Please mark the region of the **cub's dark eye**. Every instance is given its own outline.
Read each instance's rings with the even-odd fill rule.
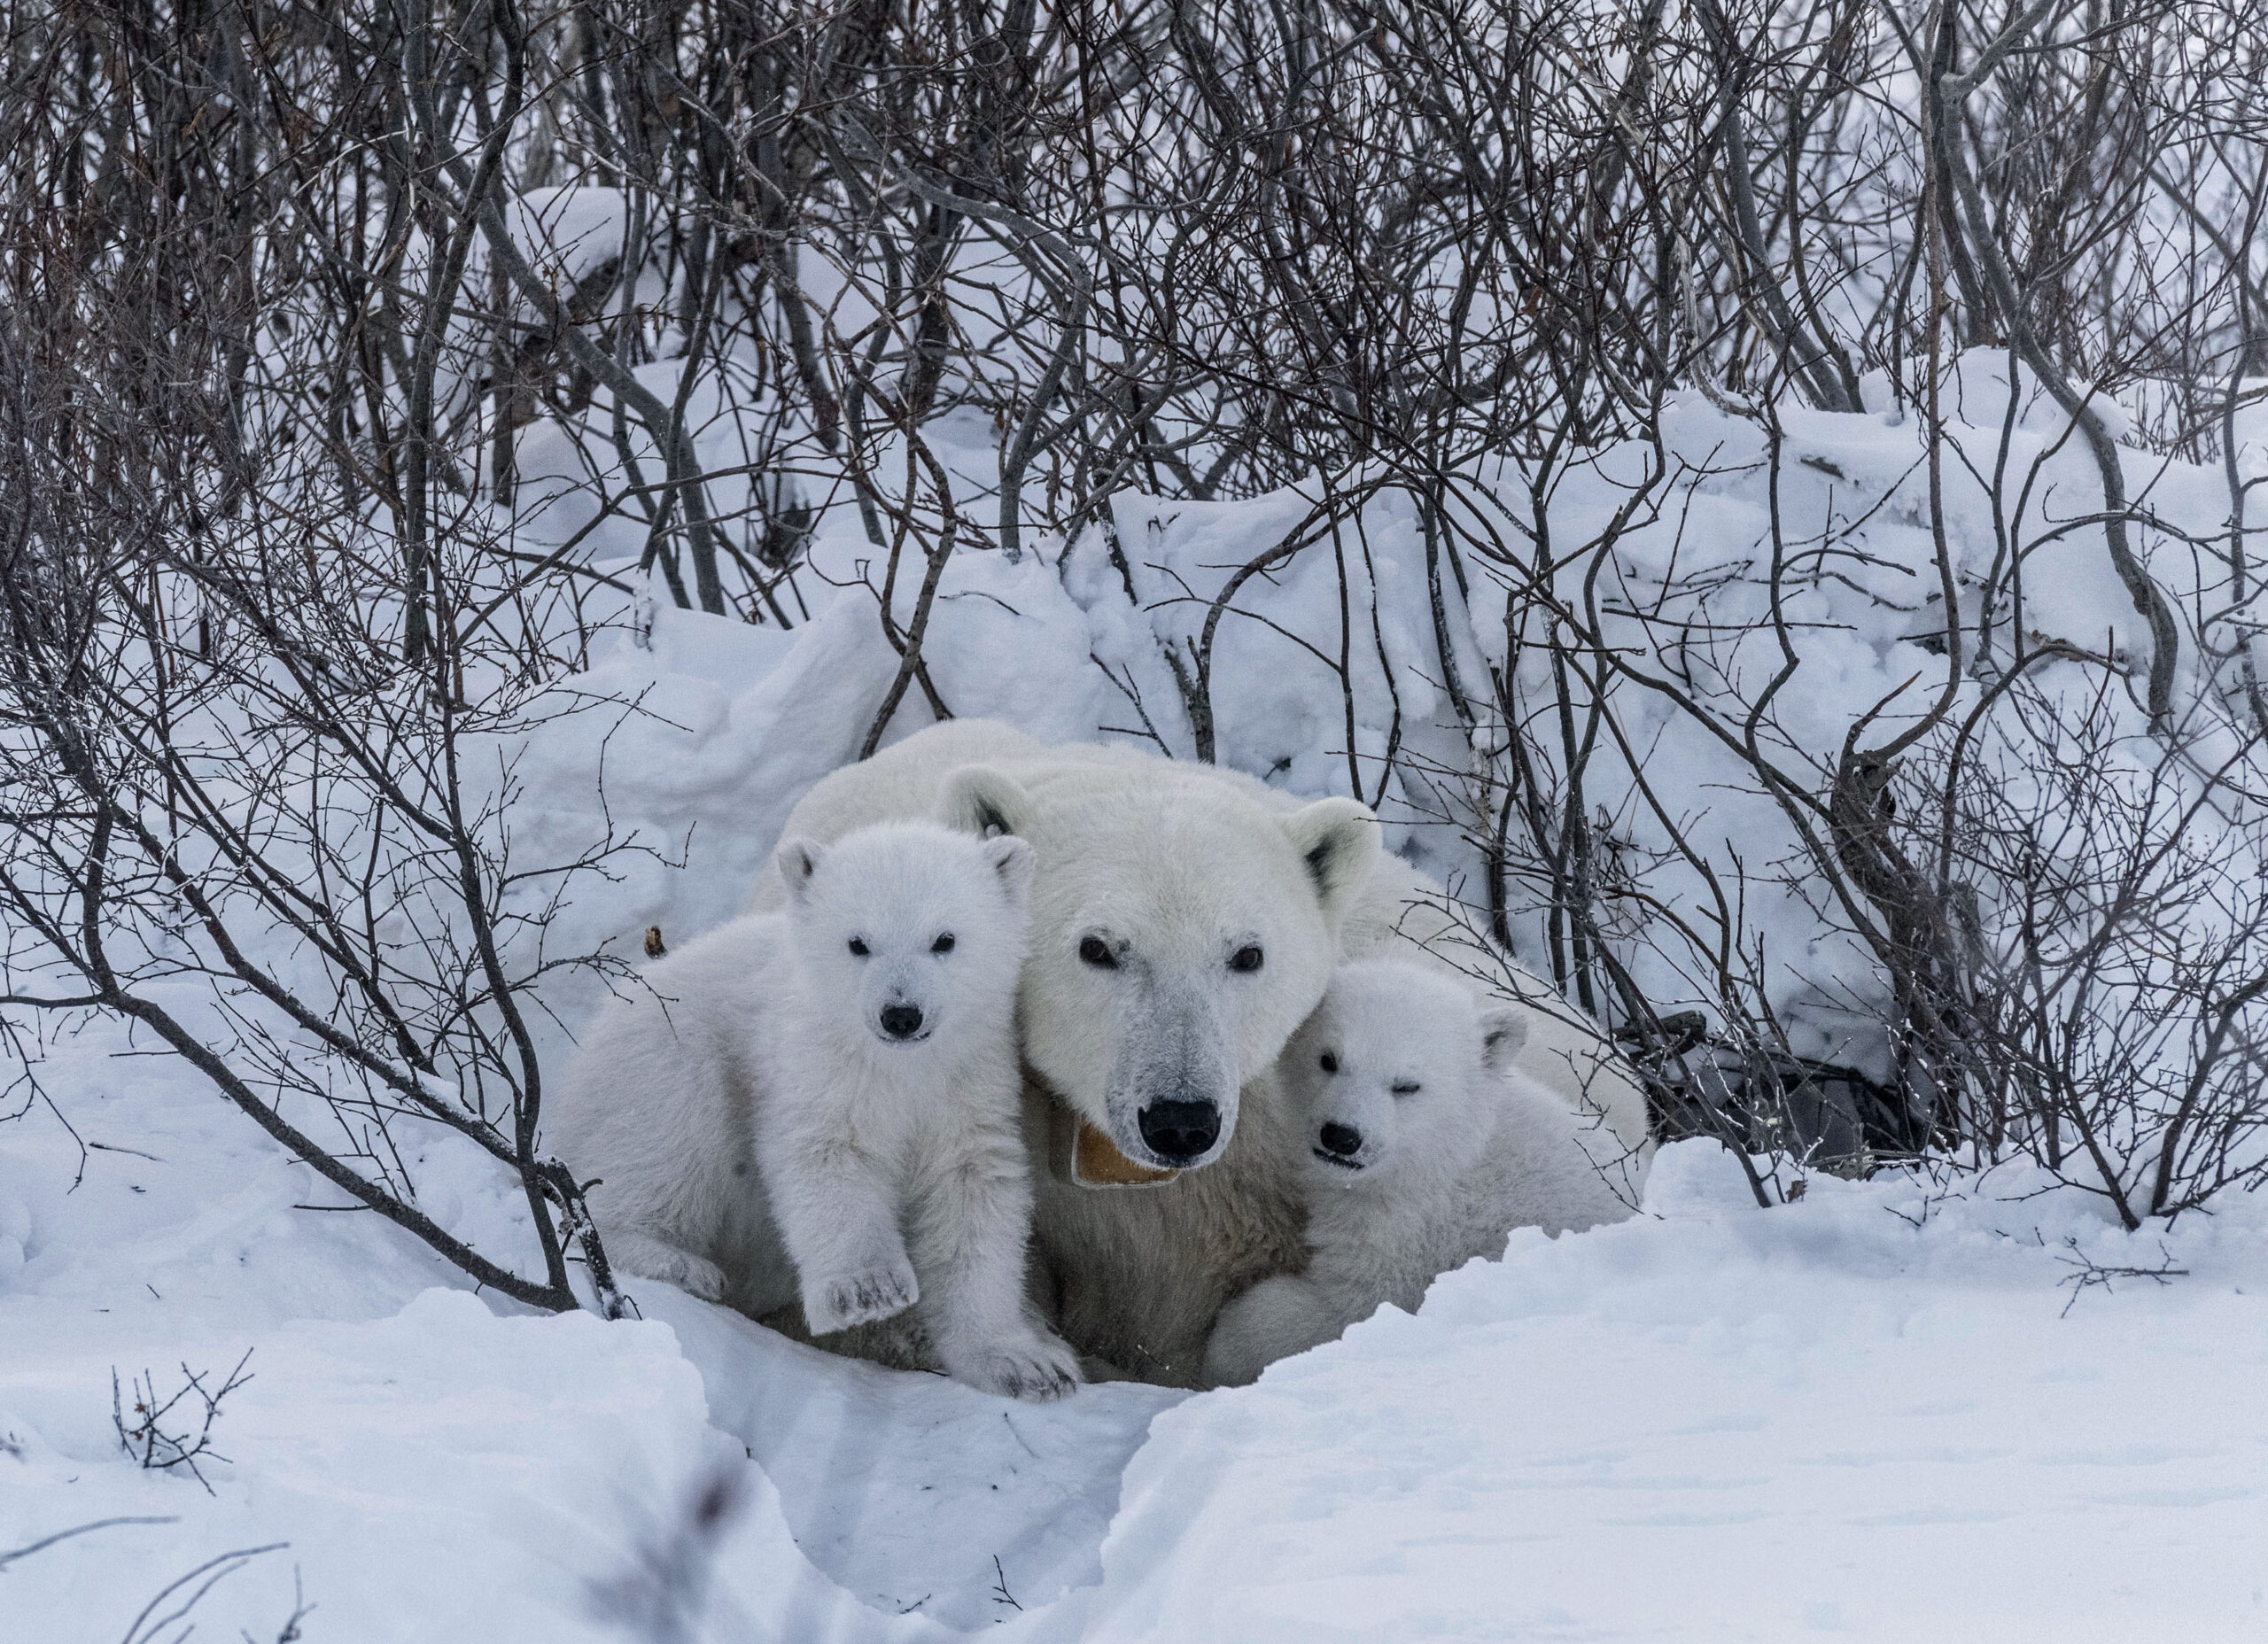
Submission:
[[[1264,956],[1261,948],[1255,945],[1249,945],[1239,950],[1230,959],[1229,966],[1233,972],[1243,973],[1257,972],[1262,966]]]
[[[932,953],[941,955],[951,952],[955,946],[955,936],[951,933],[944,933],[937,936],[931,947]]]
[[[854,937],[849,941],[848,947],[850,952],[853,955],[863,958],[869,956],[870,950],[866,943],[861,939]]]
[[[1116,969],[1118,961],[1107,943],[1099,937],[1089,936],[1083,939],[1079,944],[1078,954],[1083,962],[1098,968]]]
[[[1325,1052],[1319,1058],[1319,1066],[1325,1074],[1335,1074],[1339,1072],[1339,1060],[1335,1054]]]
[[[1397,1097],[1413,1096],[1420,1091],[1422,1085],[1414,1082],[1403,1082],[1395,1083],[1391,1087],[1393,1094]]]

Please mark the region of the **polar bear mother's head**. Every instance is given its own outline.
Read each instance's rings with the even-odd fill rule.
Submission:
[[[1369,880],[1379,850],[1375,818],[1355,801],[1326,798],[1285,815],[1272,812],[1205,771],[1144,766],[1062,765],[1020,780],[990,766],[964,767],[947,775],[939,796],[938,820],[982,834],[998,831],[1029,840],[1037,857],[1018,1012],[1025,1060],[1045,1082],[1136,1163],[1163,1170],[1200,1167],[1216,1159],[1233,1136],[1243,1084],[1267,1071],[1291,1035],[1323,996],[1335,962],[1340,920]]]

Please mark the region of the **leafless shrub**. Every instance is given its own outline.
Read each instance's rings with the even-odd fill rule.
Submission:
[[[2058,1284],[2070,1284],[2073,1291],[2060,1316],[2066,1316],[2088,1289],[2101,1287],[2108,1293],[2117,1280],[2148,1279],[2163,1287],[2176,1277],[2187,1276],[2190,1269],[2175,1266],[2163,1242],[2159,1246],[2161,1261],[2154,1266],[2099,1264],[2079,1249],[2076,1239],[2067,1238],[2065,1242],[2072,1254],[2056,1259],[2074,1269]]]
[[[499,739],[583,703],[544,701],[532,652],[468,640],[453,613],[447,639],[405,659],[346,541],[317,554],[318,523],[267,492],[239,499],[235,519],[202,517],[200,497],[164,477],[198,461],[199,424],[169,413],[146,424],[57,337],[15,322],[0,337],[0,430],[9,542],[0,549],[0,717],[11,734],[0,764],[0,808],[12,826],[0,857],[0,897],[10,910],[7,1004],[53,1013],[99,1009],[124,1016],[189,1062],[299,1159],[487,1283],[539,1305],[572,1307],[563,1247],[587,1229],[574,1183],[535,1151],[541,1074],[519,997],[552,968],[604,960],[542,957],[516,975],[511,942],[541,933],[564,881],[602,865],[617,843],[555,866],[515,863],[503,816],[513,792],[509,764],[489,769]],[[545,1251],[547,1279],[532,1283],[472,1251],[417,1208],[390,1125],[405,1116],[447,1126],[518,1172]],[[107,347],[151,346],[146,314],[110,314]],[[435,559],[429,584],[464,602],[478,589]],[[333,1131],[323,1138],[290,1112],[295,1097]],[[602,1296],[612,1294],[594,1240],[584,1243]],[[106,480],[92,489],[80,479],[91,461]]]
[[[113,1369],[113,1425],[122,1449],[147,1471],[185,1468],[211,1495],[213,1488],[198,1465],[199,1460],[228,1461],[212,1447],[213,1429],[225,1399],[252,1378],[245,1369],[251,1355],[250,1350],[217,1385],[207,1385],[211,1372],[193,1372],[182,1364],[183,1385],[160,1399],[152,1376],[145,1371],[133,1381],[130,1415]]]
[[[519,1175],[544,1240],[547,1305],[563,1305],[575,1195],[531,1150],[540,1081],[513,1025],[540,975],[489,965],[514,865],[461,756],[524,720],[580,644],[585,595],[623,592],[629,554],[682,604],[789,627],[809,614],[810,545],[833,509],[854,523],[894,669],[862,741],[953,707],[925,657],[944,580],[963,555],[1098,547],[1137,604],[1141,546],[1118,540],[1115,495],[1214,502],[1301,484],[1309,515],[1200,591],[1150,598],[1161,672],[1109,671],[1136,735],[1204,760],[1234,740],[1220,638],[1297,565],[1331,555],[1346,597],[1337,671],[1348,789],[1461,840],[1477,912],[1632,1051],[1676,1124],[1812,1164],[2021,1145],[2058,1169],[2122,1129],[2086,1173],[2131,1215],[2168,1214],[2251,1175],[2249,907],[2177,862],[2256,853],[2263,618],[2241,423],[2268,396],[2268,125],[2261,0],[1951,4],[1380,0],[901,7],[850,0],[530,12],[504,0],[184,14],[100,1],[9,13],[0,269],[8,310],[15,708],[42,774],[11,815],[66,825],[19,921],[88,981],[75,1000],[131,1013],[176,1048],[207,1041],[59,911],[93,887],[145,928],[243,944],[237,906],[325,955],[325,986],[269,1002],[323,1060],[239,1018],[218,1061],[284,1144],[351,1161],[339,1184],[498,1285],[415,1211],[383,1126],[410,1113],[461,1129]],[[1926,532],[1929,564],[1899,607],[1945,670],[1819,741],[1786,712],[1818,667],[1806,592],[1880,568],[1868,530]],[[292,851],[334,863],[315,912],[251,873],[198,911],[177,845],[286,761],[273,727],[304,727],[355,828],[293,826]],[[2098,807],[2091,891],[2033,883],[2008,780],[2116,720],[2118,774],[2163,771],[2163,805]],[[1360,647],[1382,649],[1365,521],[1389,503],[1414,515],[1438,725],[1362,698]],[[1792,483],[1837,471],[1804,417],[1866,409],[1912,430],[1915,471],[1861,508]],[[1746,562],[1626,575],[1625,550],[1736,484],[1767,519]],[[1776,809],[1771,859],[1697,830],[1698,799],[1647,777],[1664,742],[1711,748],[1719,780]],[[2053,543],[2084,543],[2115,576],[2121,640],[2043,629],[2032,571]],[[1870,982],[1791,986],[1751,910],[1786,891],[1868,957]],[[2222,469],[2226,521],[2176,523],[2154,490],[2170,459]],[[465,887],[400,950],[354,937],[358,899],[400,908]],[[352,1134],[332,1147],[283,1120],[274,1092],[340,1094]],[[1689,390],[1754,447],[1721,457],[1674,438]],[[1972,425],[1957,372],[2000,353],[2006,407]],[[198,741],[215,693],[260,710],[261,736]],[[2158,1117],[2127,1126],[2096,1110],[2145,1069]],[[374,834],[401,846],[368,896],[344,858]],[[2084,996],[2135,1026],[2072,1027],[2061,1002]],[[2095,497],[2070,509],[2063,450],[2084,456]]]
[[[180,1644],[195,1631],[190,1614],[217,1583],[248,1566],[252,1560],[290,1546],[281,1542],[224,1553],[202,1563],[162,1587],[139,1612],[122,1638],[121,1644],[158,1644],[161,1638]],[[122,1525],[178,1524],[175,1516],[126,1516],[104,1519],[50,1534],[23,1547],[0,1552],[0,1571],[10,1563],[78,1536]],[[299,1625],[315,1607],[306,1601],[298,1570],[294,1570],[294,1608],[274,1635],[274,1644],[295,1644],[305,1636]],[[179,1632],[167,1634],[167,1629],[185,1622]],[[213,1396],[215,1406],[228,1388]],[[192,1582],[198,1585],[183,1596]],[[121,1422],[121,1438],[127,1431]]]
[[[2181,752],[2117,730],[2100,693],[2077,714],[2019,675],[2008,680],[2032,734],[1980,733],[1981,707],[1953,733],[1915,748],[1913,770],[1891,778],[1910,795],[1907,805],[1877,810],[1871,848],[1903,870],[1875,903],[1905,911],[1897,933],[1878,932],[1879,951],[1907,997],[1905,1084],[1928,1095],[1936,1124],[1985,1160],[2019,1153],[2101,1194],[2125,1226],[2197,1208],[2226,1187],[2258,1184],[2268,1164],[2268,917],[2255,863],[2261,842],[2258,812],[2229,769],[2199,772]],[[2241,769],[2258,748],[2249,739],[2234,746],[2228,765]]]
[[[287,1541],[218,1554],[169,1583],[150,1600],[122,1636],[120,1644],[179,1644],[195,1629],[190,1616],[216,1585],[249,1566],[257,1557],[289,1547]],[[276,1644],[293,1644],[303,1636],[298,1625],[312,1609],[301,1597],[276,1635]],[[185,1624],[179,1632],[168,1632],[178,1624]]]

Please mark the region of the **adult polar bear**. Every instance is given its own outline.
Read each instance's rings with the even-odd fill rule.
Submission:
[[[993,826],[1029,839],[1038,857],[1020,1013],[1026,1065],[1025,1135],[1036,1158],[1055,1156],[1060,1104],[1107,1137],[1129,1161],[1181,1173],[1156,1185],[1124,1190],[1081,1186],[1058,1167],[1036,1170],[1034,1276],[1043,1301],[1074,1345],[1147,1381],[1197,1385],[1209,1326],[1225,1300],[1262,1277],[1303,1265],[1304,1208],[1291,1159],[1300,1141],[1272,1070],[1285,1042],[1320,1000],[1338,958],[1382,951],[1418,955],[1527,998],[1538,1007],[1519,1067],[1602,1118],[1599,1163],[1643,1166],[1644,1096],[1551,990],[1471,937],[1438,888],[1378,848],[1375,818],[1350,800],[1299,801],[1243,774],[1097,744],[1048,745],[993,721],[952,720],[933,726],[820,780],[789,816],[784,834],[828,841],[866,824],[930,817],[976,832]],[[755,905],[775,906],[784,893],[767,880]]]

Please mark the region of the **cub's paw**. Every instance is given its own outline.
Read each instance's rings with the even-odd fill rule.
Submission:
[[[617,1240],[608,1248],[612,1266],[619,1272],[672,1284],[701,1299],[720,1301],[726,1288],[726,1276],[717,1263],[649,1237]]]
[[[678,1264],[678,1272],[660,1276],[695,1297],[711,1302],[721,1302],[726,1285],[726,1275],[718,1265],[703,1258],[687,1255]]]
[[[1041,1333],[990,1344],[973,1351],[951,1354],[946,1367],[955,1379],[995,1395],[1037,1402],[1057,1400],[1069,1395],[1084,1382],[1077,1356],[1068,1345],[1050,1334]]]
[[[819,1280],[806,1287],[804,1300],[808,1327],[813,1335],[827,1335],[855,1326],[890,1318],[912,1307],[919,1299],[918,1283],[910,1264],[903,1260]]]

